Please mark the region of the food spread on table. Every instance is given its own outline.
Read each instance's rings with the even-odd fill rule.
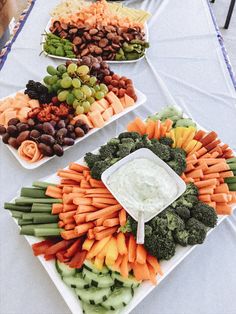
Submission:
[[[52,56],[71,58],[80,58],[84,56],[92,56],[96,57],[100,56],[103,60],[112,61],[118,61],[137,60],[144,56],[146,49],[150,44],[145,40],[146,36],[144,26],[149,17],[149,13],[139,10],[126,7],[119,3],[109,3],[103,0],[94,3],[90,3],[83,1],[66,1],[61,3],[53,10],[49,30],[45,33],[43,47],[45,52]]]
[[[209,230],[217,225],[217,215],[231,215],[232,205],[236,203],[236,159],[228,145],[222,143],[214,131],[208,132],[198,128],[195,122],[188,118],[183,118],[183,113],[174,107],[165,107],[160,112],[149,117],[144,121],[137,117],[128,124],[126,131],[111,139],[95,152],[88,152],[81,163],[71,162],[67,169],[59,169],[57,173],[59,181],[46,182],[36,181],[29,187],[22,188],[20,195],[11,203],[5,203],[5,208],[9,210],[20,227],[20,234],[29,235],[36,237],[45,237],[45,240],[31,245],[35,256],[43,255],[46,260],[55,260],[55,266],[62,280],[81,301],[84,313],[117,313],[131,301],[139,286],[145,281],[155,284],[163,273],[161,269],[162,261],[171,259],[175,255],[177,246],[190,246],[203,243]],[[163,211],[145,224],[145,240],[144,245],[137,244],[135,239],[137,226],[137,222],[127,214],[124,209],[105,186],[101,180],[102,173],[117,162],[140,148],[149,149],[172,168],[186,182],[186,190],[182,195]],[[147,166],[147,172],[137,163],[131,165],[136,176],[140,173],[135,168],[141,167],[141,179],[149,184],[150,164],[142,160]],[[169,185],[168,181],[158,181],[158,184]],[[150,176],[158,175],[159,169]],[[121,172],[128,169],[120,168]]]
[[[60,157],[63,155],[65,146],[73,146],[77,138],[81,138],[91,130],[95,128],[102,128],[114,116],[135,104],[137,98],[132,80],[114,73],[109,67],[107,63],[98,58],[85,56],[75,64],[69,61],[65,64],[61,64],[56,67],[50,66],[47,67],[48,76],[45,76],[42,83],[31,80],[27,83],[25,91],[17,93],[13,96],[0,100],[0,132],[3,142],[16,149],[20,158],[30,163],[36,162],[46,156],[49,157],[56,155]]]

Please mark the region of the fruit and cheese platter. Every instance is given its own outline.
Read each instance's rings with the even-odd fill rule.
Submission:
[[[120,313],[127,314],[198,245],[203,244],[208,234],[231,213],[236,202],[236,157],[229,146],[221,142],[216,132],[203,129],[196,122],[189,118],[177,107],[168,106],[144,120],[137,117],[127,125],[127,130],[110,140],[95,151],[89,152],[81,159],[43,180],[33,182],[31,187],[23,187],[17,197],[5,205],[20,228],[20,234],[24,235],[32,247],[34,255],[38,257],[73,313]],[[116,193],[125,201],[121,205],[103,182],[103,174],[112,167],[129,156],[143,150],[149,150],[158,158],[165,162],[167,167],[181,178],[185,187],[184,192],[168,206],[170,195],[176,197],[177,190],[167,173],[145,155],[133,158],[132,162],[125,162],[112,173],[109,185],[115,184]],[[144,244],[137,244],[137,221],[127,213],[129,202],[135,204],[134,209],[157,213],[152,219],[145,223],[144,234]],[[158,212],[163,205],[167,206],[163,211]],[[157,204],[157,197],[163,203]],[[161,170],[164,175],[158,175]],[[126,194],[128,186],[130,193]]]
[[[102,61],[98,58],[86,56],[74,63],[68,60],[66,64],[61,64],[56,67],[50,66],[47,67],[47,74],[43,79],[43,83],[30,80],[26,85],[26,89],[4,99],[0,100],[0,132],[3,141],[24,168],[29,169],[37,168],[55,156],[61,157],[67,149],[83,140],[134,109],[145,103],[147,97],[142,93],[134,88],[132,80],[126,77],[114,73],[106,62]]]
[[[126,7],[119,3],[111,2],[111,3],[104,0],[93,3],[91,2],[78,0],[72,1],[67,0],[59,4],[51,13],[51,18],[46,27],[42,39],[42,51],[49,57],[66,60],[72,59],[73,60],[79,59],[85,56],[91,56],[98,57],[110,63],[127,63],[139,61],[145,56],[146,50],[149,46],[148,37],[147,21],[150,14],[144,11]]]

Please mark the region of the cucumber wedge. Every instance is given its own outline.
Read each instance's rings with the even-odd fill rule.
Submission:
[[[88,260],[85,260],[84,263],[84,267],[90,271],[97,274],[107,274],[109,271],[109,269],[105,266],[100,270],[95,267],[93,263]]]
[[[118,281],[121,285],[122,283],[122,286],[130,288],[135,288],[139,286],[141,282],[137,281],[134,277],[130,275],[128,278],[125,278],[118,274],[113,272],[111,275],[112,279]]]
[[[112,292],[106,301],[102,302],[102,306],[103,306],[109,310],[117,310],[123,307],[124,307],[131,301],[132,297],[132,290],[129,288],[125,288],[121,287],[121,288],[116,287]]]
[[[86,303],[94,305],[97,304],[99,304],[107,300],[107,299],[111,293],[111,289],[109,288],[105,288],[101,289],[93,287],[92,288],[84,289],[80,289],[76,288],[74,292],[78,295],[79,299]]]
[[[82,272],[83,279],[91,285],[98,288],[104,288],[111,287],[114,283],[114,281],[109,274],[96,274],[84,268]]]
[[[73,288],[85,289],[89,288],[89,284],[82,278],[82,274],[80,273],[79,273],[74,276],[70,276],[62,277],[63,281],[69,286]]]
[[[93,305],[82,302],[83,313],[86,314],[118,314],[119,312],[119,310],[114,311],[110,310],[108,310],[102,306],[100,305]]]
[[[76,272],[76,269],[72,268],[65,264],[60,262],[61,261],[56,260],[56,261],[55,265],[58,272],[62,277],[74,276]]]

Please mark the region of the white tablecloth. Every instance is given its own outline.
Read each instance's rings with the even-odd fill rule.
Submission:
[[[137,88],[147,94],[148,100],[144,106],[102,130],[96,135],[67,151],[62,159],[54,159],[37,170],[29,171],[23,169],[4,145],[0,143],[0,198],[1,204],[15,196],[17,190],[23,185],[30,184],[34,180],[54,172],[59,168],[67,165],[69,161],[76,160],[122,130],[133,117],[138,114],[144,117],[172,101],[160,88],[160,83],[169,90],[175,100],[179,104],[195,119],[206,128],[216,130],[223,141],[228,143],[236,150],[236,105],[236,94],[224,60],[207,4],[205,0],[160,1],[156,0],[134,1],[129,0],[127,4],[149,10],[153,15],[149,23],[149,30],[151,46],[147,54],[147,59],[136,64],[111,66],[114,70],[132,78]],[[177,267],[132,313],[139,314],[236,314],[236,274],[235,270],[236,260],[236,217],[232,216],[220,225],[209,237],[205,243],[198,248]],[[20,236],[17,227],[7,212],[0,209],[0,314],[49,314],[70,313],[68,308],[50,280],[40,263],[34,256],[24,237]],[[48,12],[55,6],[57,0],[37,0],[35,5],[24,27],[13,46],[5,64],[0,73],[0,98],[16,91],[24,87],[28,79],[40,80],[45,73],[46,66],[57,62],[40,55],[40,37],[49,18]]]

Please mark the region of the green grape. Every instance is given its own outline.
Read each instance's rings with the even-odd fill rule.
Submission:
[[[79,107],[81,104],[76,98],[73,103],[73,108],[76,109],[78,105]]]
[[[67,96],[69,93],[69,91],[64,91],[66,90],[62,91],[58,94],[58,100],[62,102],[66,100]]]
[[[83,92],[79,89],[74,89],[73,93],[74,95],[78,100],[82,100],[84,97],[84,96]]]
[[[69,64],[69,66],[67,68],[67,73],[72,74],[72,75],[76,73],[74,72],[76,72],[78,67],[77,66],[75,63],[73,63]]]
[[[59,79],[57,75],[53,75],[51,81],[53,82],[52,85],[56,83],[57,83],[58,79]]]
[[[90,104],[93,104],[95,102],[95,98],[93,97],[88,97],[87,100]]]
[[[92,94],[92,96],[94,96],[96,92],[94,88],[92,87],[90,87]]]
[[[76,114],[83,114],[84,113],[84,109],[82,105],[81,107],[80,105],[76,107]]]
[[[88,97],[92,96],[92,92],[89,86],[87,85],[82,85],[81,90],[84,94],[87,98]]]
[[[84,109],[84,113],[88,113],[90,110],[91,105],[90,104],[88,101],[84,101],[82,104],[82,105]]]
[[[90,77],[89,83],[92,87],[93,86],[96,84],[97,80],[98,79],[94,76],[92,76],[93,77]]]
[[[53,91],[53,89],[51,85],[47,86],[48,90],[49,93],[52,93]]]
[[[50,85],[50,83],[49,83],[51,79],[51,76],[45,76],[43,80],[46,85]]]
[[[55,81],[52,75],[49,79],[48,77],[48,83],[49,85],[53,85]]]
[[[57,95],[59,95],[59,93],[63,91],[63,89],[59,88],[57,91]]]
[[[100,86],[100,90],[104,92],[105,94],[109,92],[107,91],[109,91],[107,86],[105,84],[101,83]]]
[[[57,71],[61,74],[66,73],[67,70],[65,65],[63,64],[62,64],[57,67]]]
[[[85,76],[80,76],[81,81],[84,83],[89,82],[90,78],[90,76],[88,75],[83,75]]]
[[[60,85],[61,83],[61,87],[63,88],[67,88],[66,89],[71,87],[72,83],[72,79],[70,77],[66,77],[62,79]]]
[[[92,88],[94,88],[95,92],[100,91],[100,86],[98,85],[96,85]]]
[[[69,74],[66,72],[62,74],[62,78],[69,77]]]
[[[89,72],[90,71],[88,66],[86,65],[82,65],[78,67],[76,72],[78,72],[76,73],[80,76],[84,76],[88,74]]]
[[[58,71],[52,66],[48,66],[47,69],[47,73],[51,75],[57,75],[58,73]]]
[[[74,88],[78,88],[81,87],[81,83],[80,79],[77,78],[73,78],[72,81],[72,85]]]
[[[71,93],[69,93],[66,98],[66,101],[68,105],[72,105],[75,99],[75,96]]]
[[[95,97],[97,100],[102,100],[100,99],[104,98],[105,94],[103,93],[105,92],[100,91],[96,92]]]
[[[52,88],[53,92],[57,92],[58,88],[57,83],[56,83],[52,85]]]

